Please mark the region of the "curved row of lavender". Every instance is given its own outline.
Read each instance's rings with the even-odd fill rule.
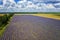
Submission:
[[[6,30],[4,33],[4,34],[0,40],[60,40],[60,20],[51,19],[47,18],[40,17],[28,15],[19,15],[21,16],[17,15],[14,15]]]

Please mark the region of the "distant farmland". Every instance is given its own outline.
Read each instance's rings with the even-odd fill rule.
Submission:
[[[5,14],[0,14],[0,16],[3,16]]]

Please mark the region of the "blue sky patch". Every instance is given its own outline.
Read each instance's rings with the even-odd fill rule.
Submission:
[[[2,3],[4,2],[0,1],[0,5],[4,4]]]
[[[22,1],[20,0],[13,0],[17,3],[18,1]]]

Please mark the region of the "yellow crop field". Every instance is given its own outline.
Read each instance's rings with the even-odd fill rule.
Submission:
[[[5,14],[0,14],[0,16],[3,16]]]

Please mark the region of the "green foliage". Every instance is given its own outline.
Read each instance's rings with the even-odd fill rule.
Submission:
[[[7,23],[8,25],[8,22],[11,16],[12,18],[13,14],[4,14],[4,16],[0,16],[0,31]],[[3,27],[3,25],[4,25],[4,26]]]
[[[17,14],[37,14],[39,12],[14,12]]]

